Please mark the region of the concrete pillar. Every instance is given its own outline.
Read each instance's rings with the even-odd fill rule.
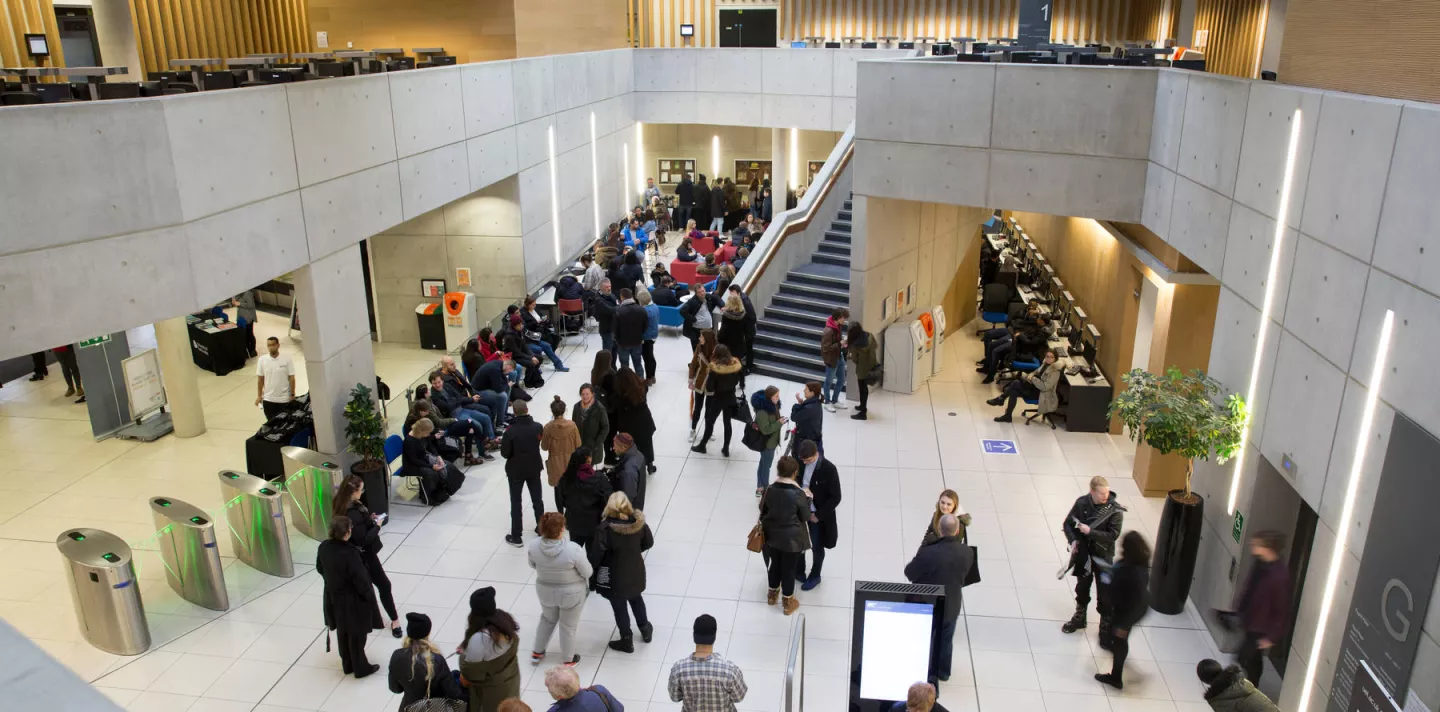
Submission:
[[[346,448],[344,408],[355,385],[362,384],[374,390],[375,373],[360,250],[358,242],[318,260],[295,272],[295,297],[298,303],[301,336],[318,450],[342,457]]]
[[[788,165],[790,133],[789,129],[773,128],[771,140],[772,162],[772,175],[771,179],[773,206],[773,213],[777,214],[785,209],[785,201],[789,169]]]
[[[198,385],[197,370],[192,357],[187,325],[184,317],[174,317],[154,323],[154,328],[159,362],[175,436],[182,438],[196,437],[207,431]]]
[[[94,0],[91,4],[101,61],[106,66],[126,66],[131,71],[123,77],[125,81],[142,81],[147,77],[138,52],[137,38],[128,0]],[[160,68],[168,71],[169,66]]]
[[[1178,45],[1189,47],[1194,47],[1195,34],[1195,25],[1198,8],[1198,0],[1180,0],[1180,10],[1177,25],[1176,37]]]

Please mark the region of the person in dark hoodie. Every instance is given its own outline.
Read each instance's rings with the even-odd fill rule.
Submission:
[[[710,230],[724,233],[724,223],[727,211],[727,202],[726,193],[721,181],[717,179],[710,191]]]
[[[632,368],[643,380],[645,376],[645,367],[643,361],[644,334],[648,326],[649,316],[644,307],[636,302],[633,291],[629,288],[621,288],[620,293],[621,302],[614,319],[614,347],[620,365]]]
[[[614,437],[612,446],[619,459],[612,475],[614,482],[630,499],[637,508],[643,509],[647,484],[646,465],[644,457],[636,446],[634,438],[629,433],[619,432]]]
[[[581,447],[572,454],[570,461],[556,488],[557,510],[565,516],[566,526],[572,540],[583,548],[587,546],[601,520],[606,501],[613,490],[609,479],[602,475],[597,475],[593,467],[592,452],[589,448]]]
[[[646,587],[646,571],[643,553],[654,545],[653,535],[645,520],[643,511],[635,509],[624,492],[613,492],[604,507],[603,519],[589,548],[589,557],[596,574],[595,589],[611,602],[620,638],[609,643],[610,649],[627,653],[634,653],[632,628],[629,614],[632,610],[644,643],[651,643],[653,631],[642,595]]]
[[[681,181],[676,187],[675,194],[677,198],[677,206],[674,218],[676,224],[683,225],[691,219],[695,202],[695,185],[692,181],[689,172],[683,174]]]
[[[440,650],[429,638],[433,625],[431,619],[423,613],[411,612],[406,615],[406,633],[400,648],[393,652],[388,666],[388,684],[391,692],[403,695],[399,708],[402,712],[415,702],[428,699],[465,700],[467,696],[457,682]]]
[[[1062,530],[1070,546],[1069,570],[1076,579],[1076,610],[1072,618],[1062,625],[1062,631],[1067,634],[1087,627],[1087,609],[1091,599],[1090,590],[1092,582],[1096,582],[1097,612],[1100,618],[1100,639],[1103,645],[1109,639],[1110,607],[1108,586],[1096,580],[1096,571],[1113,563],[1116,543],[1122,530],[1124,507],[1120,505],[1103,476],[1091,477],[1089,492],[1077,499],[1062,523]]]
[[[1110,593],[1111,619],[1107,637],[1100,642],[1113,653],[1112,671],[1107,674],[1095,674],[1095,680],[1118,689],[1123,689],[1123,670],[1129,649],[1129,635],[1132,627],[1142,619],[1148,610],[1149,567],[1151,556],[1150,546],[1139,532],[1131,531],[1123,535],[1119,562],[1108,571],[1101,571],[1100,576],[1106,580]]]
[[[717,336],[718,343],[728,347],[732,355],[743,362],[747,350],[748,312],[743,301],[737,294],[717,289],[724,300],[724,306],[721,313]]]
[[[729,446],[732,434],[731,419],[736,415],[737,389],[743,379],[743,367],[741,362],[733,356],[731,350],[722,343],[716,346],[709,363],[704,385],[709,394],[705,400],[705,428],[696,445],[691,448],[692,452],[705,454],[707,444],[714,432],[716,418],[723,418],[723,441],[721,454],[729,458]]]
[[[823,457],[824,451],[822,434],[823,412],[824,414],[821,398],[822,386],[817,380],[805,383],[805,390],[803,394],[796,394],[796,404],[792,406],[790,420],[795,423],[792,450],[803,440],[809,440],[814,442]]]
[[[1223,666],[1218,661],[1206,658],[1197,664],[1197,676],[1207,687],[1203,697],[1214,712],[1279,712],[1278,706],[1246,679],[1246,673],[1239,665]]]
[[[945,608],[940,636],[940,646],[935,663],[938,680],[946,681],[950,678],[953,650],[953,640],[958,618],[962,605],[962,587],[974,562],[973,551],[959,540],[959,520],[953,515],[946,515],[940,518],[940,538],[930,543],[921,545],[915,556],[904,569],[905,576],[911,583],[941,585],[946,589]]]
[[[543,426],[535,422],[528,412],[528,405],[522,401],[512,404],[514,416],[501,441],[501,455],[504,459],[510,495],[511,533],[505,537],[506,543],[517,548],[524,546],[521,536],[522,511],[521,490],[528,487],[537,523],[545,511],[542,498],[541,475],[544,469],[544,458],[541,452],[540,443],[543,433]]]
[[[1272,646],[1286,635],[1290,608],[1290,586],[1288,570],[1280,555],[1284,545],[1284,536],[1278,532],[1266,530],[1257,533],[1250,538],[1249,547],[1255,559],[1245,584],[1238,608],[1240,619],[1244,625],[1245,637],[1235,661],[1244,669],[1249,682],[1257,686],[1264,669],[1264,658]]]

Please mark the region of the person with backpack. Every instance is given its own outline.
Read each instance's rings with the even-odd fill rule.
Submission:
[[[646,571],[643,553],[654,546],[653,534],[645,521],[644,511],[635,509],[624,492],[614,492],[608,498],[601,523],[589,548],[589,558],[596,573],[595,590],[610,601],[620,638],[607,644],[610,649],[626,653],[634,653],[633,636],[629,612],[634,611],[635,622],[645,643],[651,643],[653,632],[642,595],[646,586]]]
[[[1278,706],[1248,680],[1246,673],[1240,665],[1223,666],[1218,661],[1206,658],[1197,664],[1197,676],[1206,687],[1203,696],[1206,702],[1214,712],[1279,712]]]
[[[510,495],[511,532],[505,538],[506,543],[517,548],[524,546],[521,536],[522,511],[521,492],[528,487],[537,523],[544,513],[541,489],[540,475],[544,468],[544,461],[541,452],[542,427],[528,414],[528,405],[522,401],[513,404],[514,417],[501,442],[501,455],[504,459]]]
[[[769,482],[775,454],[780,442],[783,428],[788,419],[779,414],[779,389],[772,385],[751,395],[751,405],[754,412],[754,421],[753,426],[764,438],[764,446],[759,452],[760,456],[757,472],[757,484],[755,495],[760,498]]]

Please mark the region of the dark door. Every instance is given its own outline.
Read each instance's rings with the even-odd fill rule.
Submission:
[[[61,8],[56,10],[59,35],[65,58],[65,64],[70,67],[81,67],[100,66],[101,60],[90,8]]]
[[[722,8],[719,12],[720,28],[719,41],[720,47],[758,47],[773,48],[777,46],[777,24],[778,10],[772,9],[727,10]]]

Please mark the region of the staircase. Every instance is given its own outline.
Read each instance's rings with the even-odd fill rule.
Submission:
[[[758,323],[754,347],[754,369],[757,373],[799,382],[823,380],[825,367],[820,355],[820,341],[825,322],[834,308],[848,306],[849,299],[852,202],[847,199],[820,243],[810,262],[790,270]]]

